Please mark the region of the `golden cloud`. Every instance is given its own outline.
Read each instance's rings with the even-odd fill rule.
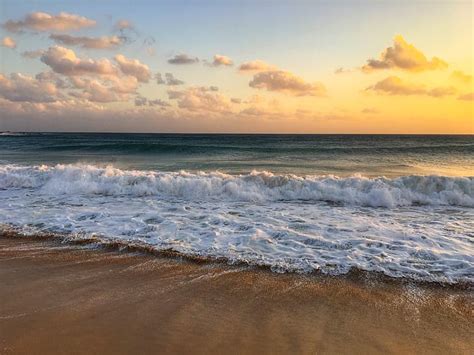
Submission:
[[[474,92],[470,92],[472,93],[469,93],[458,96],[458,100],[469,101],[474,101]]]
[[[401,35],[394,36],[393,46],[385,49],[380,55],[380,59],[368,59],[367,64],[362,67],[363,72],[369,72],[386,69],[399,69],[416,72],[419,71],[442,69],[447,68],[448,64],[444,61],[437,57],[434,57],[430,60],[419,50],[411,44],[407,43]]]
[[[16,43],[12,38],[7,36],[2,39],[1,45],[4,47],[12,49],[16,48]]]
[[[278,67],[269,64],[261,60],[255,60],[253,61],[245,62],[239,66],[239,71],[242,72],[250,72],[252,73],[265,71],[276,70],[277,68]]]
[[[233,65],[233,61],[227,56],[216,54],[214,57],[213,61],[211,64],[211,66],[216,66],[214,67],[223,66],[231,66]]]
[[[456,89],[452,87],[438,87],[431,89],[427,88],[423,85],[415,84],[406,82],[396,76],[390,76],[378,82],[374,85],[367,88],[366,90],[374,91],[378,93],[383,93],[391,95],[401,95],[405,96],[414,95],[425,95],[435,97],[443,97],[456,94]]]

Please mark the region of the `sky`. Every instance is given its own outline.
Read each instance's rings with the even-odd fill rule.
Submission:
[[[473,6],[471,1],[437,0],[363,0],[303,1],[299,0],[155,1],[55,1],[1,0],[0,10],[0,131],[198,132],[221,133],[368,133],[421,134],[474,134],[473,31]]]

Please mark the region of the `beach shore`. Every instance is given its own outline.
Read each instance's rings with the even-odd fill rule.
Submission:
[[[0,354],[34,353],[39,354],[66,353],[70,354],[175,353],[243,353],[273,354],[278,353],[446,353],[467,354],[474,349],[474,318],[472,290],[419,284],[406,281],[387,280],[376,275],[333,277],[309,275],[279,274],[256,268],[215,263],[201,263],[140,253],[130,253],[62,244],[56,241],[25,238],[0,237]]]

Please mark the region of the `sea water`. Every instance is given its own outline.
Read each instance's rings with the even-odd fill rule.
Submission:
[[[0,228],[27,234],[57,234],[73,239],[91,238],[143,245],[158,251],[169,250],[185,255],[267,266],[278,272],[319,272],[331,274],[343,274],[355,269],[380,272],[389,276],[448,283],[474,283],[474,136],[306,135],[177,135],[167,134],[5,133],[0,135]]]

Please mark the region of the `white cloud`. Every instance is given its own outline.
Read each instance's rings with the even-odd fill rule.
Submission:
[[[0,97],[13,102],[33,102],[37,103],[48,102],[52,102],[57,100],[58,92],[56,85],[54,83],[47,81],[42,81],[20,73],[12,73],[9,78],[0,73]]]
[[[89,59],[84,59],[78,58],[73,50],[58,46],[51,47],[41,55],[41,61],[52,68],[55,72],[69,76],[84,75],[117,75],[117,68],[107,59],[101,59],[97,60]]]
[[[115,59],[119,66],[121,70],[124,74],[129,75],[136,77],[138,81],[147,83],[151,77],[151,72],[148,66],[142,63],[136,59],[129,59],[124,56],[120,54],[115,56]]]
[[[79,91],[71,91],[69,94],[74,97],[84,99],[93,102],[100,102],[104,103],[108,102],[127,101],[130,99],[130,95],[135,93],[138,86],[138,80],[133,76],[111,77],[103,80],[99,79],[92,79],[85,77],[76,77],[78,76],[69,78],[74,89],[79,89]]]

